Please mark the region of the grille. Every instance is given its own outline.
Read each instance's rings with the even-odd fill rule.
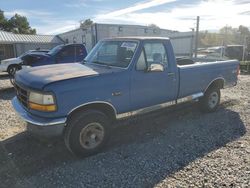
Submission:
[[[20,102],[24,107],[28,108],[28,91],[22,88],[16,84],[15,83],[15,88],[17,97]]]

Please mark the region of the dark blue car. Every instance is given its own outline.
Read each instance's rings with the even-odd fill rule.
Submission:
[[[30,67],[34,67],[46,65],[56,64],[69,63],[82,62],[83,60],[87,55],[87,51],[84,45],[82,44],[68,44],[64,45],[59,45],[53,48],[49,51],[48,52],[44,50],[35,51],[31,51],[26,53],[21,58],[20,56],[20,61],[17,62],[19,63],[13,63],[7,67],[7,65],[3,66],[2,65],[2,69],[5,68],[9,74],[10,76],[14,76],[15,72],[21,69],[27,68]],[[0,69],[1,70],[1,66]]]
[[[87,55],[87,51],[84,45],[82,44],[68,44],[64,45],[59,45],[50,50],[48,53],[36,55],[37,54],[31,54],[30,56],[26,56],[23,60],[22,67],[27,67],[25,66],[32,67],[55,64],[64,63],[70,63],[81,62]]]

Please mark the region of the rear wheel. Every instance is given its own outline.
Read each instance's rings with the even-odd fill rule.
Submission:
[[[68,122],[64,133],[64,137],[65,143],[67,147],[70,151],[78,156],[83,157],[95,154],[101,151],[107,140],[109,136],[111,127],[110,122],[106,115],[101,112],[93,110],[89,110],[91,111],[79,112],[72,116]]]
[[[220,102],[220,89],[216,87],[212,87],[210,88],[206,91],[204,96],[201,98],[200,103],[202,111],[209,112],[213,112],[217,109]]]

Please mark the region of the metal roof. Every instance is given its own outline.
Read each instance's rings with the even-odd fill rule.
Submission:
[[[56,43],[56,44],[64,42],[58,37],[53,35],[37,35],[19,34],[15,34],[13,33],[0,30],[0,43]]]
[[[156,29],[154,28],[149,26],[137,25],[120,24],[116,24],[102,23],[95,23],[91,25],[90,25],[85,28],[81,28],[81,27],[68,31],[61,33],[60,32],[59,37],[60,35],[69,33],[80,30],[84,30],[83,31],[95,25],[98,26],[103,26],[114,27],[112,26],[117,27],[130,27],[134,28],[135,27],[143,29]],[[165,29],[157,28],[161,30],[161,31],[165,31],[171,33],[178,33],[180,32],[173,30]]]

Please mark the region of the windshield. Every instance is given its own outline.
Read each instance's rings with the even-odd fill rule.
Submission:
[[[63,48],[63,45],[59,45],[51,49],[48,53],[48,54],[53,56],[54,55]]]
[[[26,52],[22,54],[18,57],[18,58],[22,59],[23,57],[29,53],[30,52]]]
[[[126,68],[130,63],[133,57],[135,50],[137,46],[137,42],[135,41],[126,41],[122,40],[124,41],[100,41],[93,49],[85,59],[85,62],[88,63],[102,64],[103,65],[119,67]]]

